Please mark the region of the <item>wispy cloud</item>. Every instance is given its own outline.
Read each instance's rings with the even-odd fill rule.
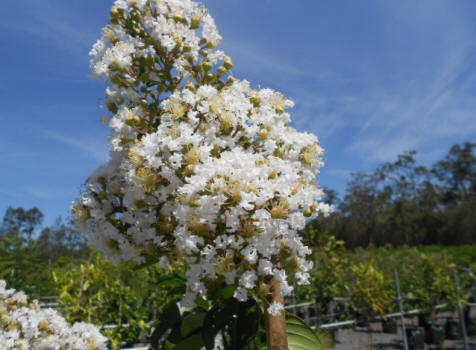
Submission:
[[[422,149],[428,154],[436,154],[427,151],[433,147],[441,148],[441,143],[454,138],[461,140],[474,138],[476,134],[476,101],[473,96],[476,88],[475,80],[472,75],[465,75],[468,69],[474,69],[474,63],[466,57],[457,57],[440,69],[440,73],[434,78],[429,87],[425,87],[425,81],[418,84],[409,90],[401,90],[391,95],[376,94],[371,99],[376,102],[373,110],[369,110],[369,116],[360,130],[358,136],[351,145],[350,149],[366,155],[368,161],[382,161],[389,160],[402,151],[410,149]]]
[[[13,11],[21,12],[23,16],[3,16],[0,26],[14,33],[24,33],[30,36],[34,40],[41,39],[42,45],[51,45],[58,49],[67,50],[74,54],[82,53],[91,45],[93,38],[98,35],[87,24],[87,18],[79,18],[72,13],[64,10],[61,5],[61,2],[44,0],[40,2],[32,1],[28,1],[21,3],[14,7]]]
[[[352,171],[348,169],[343,169],[333,168],[331,169],[324,169],[328,174],[344,178],[348,178],[352,172]]]
[[[108,161],[108,151],[106,146],[102,142],[98,142],[97,139],[92,140],[90,139],[81,139],[67,135],[65,135],[55,131],[43,129],[38,129],[41,135],[48,138],[59,142],[77,149],[81,151],[97,161],[104,162]]]
[[[23,189],[25,193],[33,197],[40,199],[50,199],[54,198],[54,195],[50,189],[43,188],[39,187],[32,187],[28,186]]]
[[[425,161],[432,161],[443,155],[451,144],[476,138],[476,59],[476,47],[472,38],[475,31],[473,6],[468,3],[454,6],[442,1],[433,2],[423,1],[417,4],[411,1],[405,1],[401,4],[380,3],[367,6],[380,15],[380,20],[372,24],[366,30],[379,28],[380,33],[370,42],[367,36],[358,37],[364,32],[349,33],[339,36],[344,42],[319,42],[327,46],[319,47],[308,41],[301,55],[289,56],[278,38],[265,42],[264,35],[260,35],[261,42],[241,42],[236,38],[243,34],[231,31],[235,37],[225,37],[225,50],[233,54],[238,72],[246,72],[246,78],[252,81],[253,77],[272,88],[281,89],[297,102],[293,113],[293,125],[299,129],[315,132],[326,143],[336,140],[343,150],[334,155],[356,159],[366,168],[380,162],[392,160],[397,154],[415,148]],[[339,46],[335,56],[320,54],[322,50],[332,50]],[[355,43],[347,39],[356,37]],[[330,29],[329,34],[337,34]]]

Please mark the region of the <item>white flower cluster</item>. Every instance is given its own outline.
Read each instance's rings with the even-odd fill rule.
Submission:
[[[199,295],[205,297],[220,283],[236,286],[235,298],[245,302],[250,291],[265,294],[267,282],[272,276],[281,282],[281,291],[284,296],[291,294],[290,278],[301,284],[308,283],[312,262],[305,260],[310,251],[303,243],[297,232],[305,226],[306,218],[329,212],[329,206],[318,202],[323,194],[315,179],[322,164],[322,150],[315,135],[299,132],[289,126],[290,116],[286,109],[294,104],[279,93],[269,89],[253,90],[247,81],[240,81],[231,76],[232,60],[222,52],[214,49],[221,39],[209,14],[194,2],[187,0],[117,0],[111,12],[111,24],[104,29],[104,36],[92,49],[92,66],[96,74],[104,77],[111,84],[107,89],[108,108],[114,114],[108,123],[114,131],[110,137],[111,161],[96,172],[87,182],[86,189],[73,208],[82,231],[90,235],[92,242],[113,260],[158,261],[165,267],[173,259],[183,259],[188,265],[187,292],[183,300],[183,305],[192,306]],[[281,311],[280,305],[274,305],[273,310]]]
[[[94,325],[81,322],[70,326],[55,310],[49,309],[40,309],[39,305],[35,302],[28,304],[26,295],[22,292],[17,292],[13,289],[6,289],[6,281],[0,280],[0,349],[5,350],[96,350],[107,349],[106,344],[107,340]]]

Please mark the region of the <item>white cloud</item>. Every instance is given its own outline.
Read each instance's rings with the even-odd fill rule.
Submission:
[[[79,150],[86,154],[92,158],[103,163],[108,160],[108,150],[104,143],[100,142],[96,139],[80,139],[67,135],[65,135],[55,131],[43,129],[38,129],[40,133],[44,136],[48,138],[70,146]]]
[[[29,195],[33,197],[35,197],[39,199],[51,199],[55,197],[51,190],[44,188],[28,186],[24,188],[24,191]]]

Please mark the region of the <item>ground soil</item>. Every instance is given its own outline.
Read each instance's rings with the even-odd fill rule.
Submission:
[[[375,350],[386,349],[404,349],[403,340],[400,323],[398,323],[398,334],[389,334],[383,333],[380,322],[370,323],[370,327],[354,327],[336,330],[335,336],[336,340],[336,350],[360,350],[371,349]],[[444,349],[448,350],[465,349],[463,340],[450,340],[446,339],[442,348],[427,344],[425,345],[427,350],[431,350]],[[457,320],[457,315],[450,313],[444,313],[437,316],[437,323],[443,325],[447,319]],[[410,318],[405,318],[406,325],[410,328],[414,328],[418,326],[417,316]],[[468,337],[469,343],[469,349],[476,350],[476,336]],[[476,311],[473,307],[473,312]]]

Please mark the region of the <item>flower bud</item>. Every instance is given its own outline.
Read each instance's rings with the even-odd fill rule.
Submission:
[[[317,202],[313,202],[310,208],[311,211],[314,212],[316,211],[318,207],[318,203]]]
[[[195,167],[192,165],[190,164],[186,166],[183,173],[185,177],[186,176],[189,176],[194,175],[195,171]]]
[[[208,129],[206,124],[204,123],[200,123],[198,129],[199,131],[203,133],[207,131],[207,129]]]
[[[196,86],[195,85],[192,81],[188,81],[186,85],[186,88],[192,91],[195,91],[196,90]]]
[[[218,73],[221,75],[225,75],[228,71],[228,69],[227,69],[223,66],[222,66],[218,68]]]
[[[22,329],[21,323],[17,321],[10,324],[9,325],[7,328],[7,331],[13,331],[11,332],[17,331],[21,331]],[[18,308],[13,308],[14,310]]]
[[[274,155],[279,158],[284,159],[285,155],[285,149],[281,147],[276,149]]]
[[[250,97],[250,101],[253,105],[255,107],[259,107],[261,103],[261,101],[258,94],[256,93],[252,93]]]
[[[47,332],[49,329],[49,324],[47,320],[42,320],[38,325],[39,329],[44,332]]]
[[[211,50],[215,49],[218,45],[219,44],[214,41],[208,41],[207,44],[207,48],[211,49]]]
[[[140,102],[141,107],[145,109],[148,108],[148,101],[145,99],[141,99]]]
[[[175,140],[181,136],[181,132],[180,130],[177,126],[173,125],[172,126],[169,130],[170,134],[170,137],[174,140]]]
[[[265,141],[268,137],[268,131],[265,129],[261,129],[259,133],[259,137],[260,141]]]
[[[284,102],[284,101],[279,100],[275,100],[271,103],[272,105],[272,106],[278,114],[283,114],[285,111],[286,106]]]
[[[182,47],[183,43],[183,40],[182,35],[176,33],[175,32],[172,36],[174,40],[176,43],[176,48],[178,48]]]
[[[202,67],[205,72],[207,72],[211,69],[213,68],[213,64],[208,60],[203,60],[202,63]]]
[[[265,158],[257,160],[256,159],[255,163],[257,167],[262,167],[268,165],[269,165],[269,160]]]
[[[176,22],[181,22],[182,24],[185,20],[184,15],[182,10],[177,11],[174,15],[173,18]]]
[[[192,221],[189,224],[189,228],[191,232],[195,234],[200,236],[204,236],[208,234],[209,230],[209,228],[207,224],[198,220],[197,219],[193,217],[194,218],[188,218]]]
[[[198,197],[196,196],[192,198],[188,201],[189,202],[187,203],[190,207],[197,208],[201,207],[200,201]]]
[[[231,86],[238,80],[235,77],[231,76],[229,76],[227,82],[226,81],[226,86]]]
[[[130,113],[126,116],[125,121],[126,125],[133,127],[140,125],[141,121],[141,118],[137,115]]]
[[[273,170],[269,173],[268,178],[269,179],[275,179],[279,177],[279,172],[277,170]]]
[[[0,318],[0,323],[4,325],[8,324],[10,319],[7,314],[2,314]]]
[[[193,29],[198,29],[200,27],[203,16],[203,14],[199,14],[194,16],[193,15],[190,28]]]
[[[200,158],[201,152],[199,147],[193,147],[188,153],[186,158],[189,165],[190,164],[194,165],[197,164],[200,160]]]
[[[230,70],[234,65],[232,60],[230,56],[226,56],[224,61],[224,65],[223,66],[228,70]]]

